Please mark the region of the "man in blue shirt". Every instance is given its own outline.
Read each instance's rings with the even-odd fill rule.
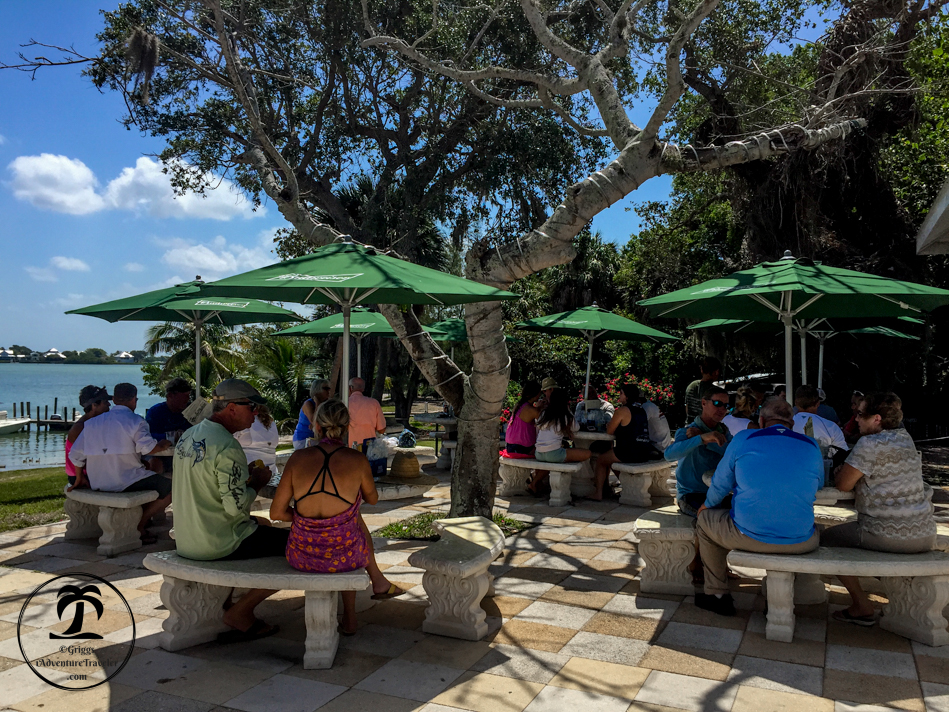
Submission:
[[[726,616],[735,615],[734,603],[727,584],[727,553],[735,549],[763,553],[803,554],[819,546],[819,534],[814,524],[814,500],[824,481],[823,460],[815,440],[793,431],[793,409],[784,399],[770,398],[762,407],[759,430],[740,431],[734,438],[713,476],[705,501],[698,511],[697,529],[701,556],[705,572],[704,593],[696,593],[695,602],[698,607]],[[731,510],[714,508],[732,492]]]
[[[702,411],[691,424],[677,430],[674,440],[664,451],[664,458],[669,461],[679,460],[676,475],[677,499],[680,511],[694,518],[700,506],[704,503],[708,487],[703,480],[703,475],[713,473],[724,455],[726,447],[733,437],[722,423],[729,404],[727,392],[719,387],[710,387],[704,394],[701,400]]]
[[[146,414],[146,418],[152,437],[160,440],[165,439],[167,433],[173,431],[185,431],[193,426],[182,414],[189,404],[192,387],[185,378],[174,378],[166,386],[166,400],[151,407]]]

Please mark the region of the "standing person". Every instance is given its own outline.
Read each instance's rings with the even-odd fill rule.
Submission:
[[[615,435],[615,443],[612,448],[598,456],[595,475],[595,494],[590,498],[601,501],[612,463],[640,463],[662,458],[663,450],[670,444],[666,441],[667,433],[661,422],[659,409],[655,404],[644,399],[638,386],[631,384],[620,385],[619,406],[606,427],[607,434]]]
[[[88,481],[83,470],[78,471],[69,456],[73,445],[84,428],[85,422],[91,419],[109,411],[111,397],[108,393],[106,388],[89,385],[81,390],[79,397],[80,404],[84,411],[83,415],[74,423],[67,434],[64,445],[65,451],[65,469],[69,486],[69,491],[78,487],[88,487]]]
[[[846,451],[849,447],[842,431],[836,424],[817,415],[820,400],[817,387],[807,385],[802,385],[796,389],[794,405],[799,410],[794,416],[794,428],[795,432],[812,436],[824,450],[831,446]]]
[[[702,413],[702,402],[706,390],[713,385],[713,382],[721,376],[721,362],[715,357],[707,356],[702,359],[699,365],[701,375],[700,379],[690,383],[686,389],[685,398],[686,423],[694,421]]]
[[[313,426],[316,408],[331,396],[331,387],[329,381],[325,379],[316,379],[312,383],[309,390],[310,397],[302,404],[297,425],[292,437],[293,446],[295,450],[305,448],[306,440],[315,437]]]
[[[695,606],[726,616],[733,616],[736,612],[727,581],[727,553],[735,549],[760,553],[801,554],[817,549],[820,537],[814,523],[813,505],[817,492],[825,484],[822,456],[814,441],[793,431],[792,407],[785,401],[773,397],[763,406],[759,421],[761,429],[743,429],[736,434],[716,469],[704,504],[698,509],[697,530],[704,573],[704,593],[695,594]],[[717,508],[731,492],[735,492],[730,509]]]
[[[348,441],[356,444],[357,448],[377,436],[385,433],[386,423],[380,403],[376,400],[363,394],[365,387],[364,379],[356,377],[349,380],[349,402],[348,407],[350,419]]]
[[[243,449],[248,462],[253,462],[260,459],[273,474],[277,474],[276,459],[276,448],[279,442],[279,435],[276,424],[268,406],[259,404],[255,420],[249,428],[234,433],[235,439],[239,442]]]
[[[387,599],[405,593],[386,579],[376,564],[372,550],[372,539],[358,511],[363,500],[372,506],[379,500],[368,460],[362,453],[347,447],[343,439],[350,425],[350,415],[345,405],[339,400],[329,399],[318,408],[315,421],[323,435],[319,445],[293,454],[287,464],[271,505],[270,516],[275,520],[292,522],[285,554],[291,565],[298,570],[317,573],[340,573],[365,568],[373,582],[373,599]],[[344,609],[339,631],[345,635],[356,633],[355,591],[345,591],[341,593]]]
[[[541,410],[534,405],[541,393],[540,383],[532,379],[524,384],[520,398],[514,409],[509,421],[505,437],[506,451],[511,454],[533,456],[537,433],[535,421],[540,416]]]
[[[903,416],[901,399],[893,392],[871,394],[859,399],[857,415],[861,436],[835,477],[836,488],[844,492],[854,491],[857,521],[826,528],[821,535],[821,545],[829,547],[859,548],[903,554],[919,553],[931,550],[936,545],[936,528],[931,500],[932,490],[922,479],[921,458],[910,435],[902,426]],[[838,576],[851,595],[852,606],[832,614],[836,620],[871,627],[876,621],[875,610],[856,577]]]
[[[563,440],[572,439],[574,422],[569,405],[569,399],[564,389],[554,387],[551,391],[549,402],[537,421],[537,436],[535,448],[535,459],[541,462],[559,463],[570,462],[580,462],[589,460],[592,454],[590,450],[563,446]],[[528,486],[529,491],[536,493],[538,487],[550,472],[545,470],[535,470],[534,476]]]
[[[163,439],[159,441],[152,437],[145,419],[134,413],[137,403],[137,389],[133,384],[119,383],[113,390],[113,408],[100,416],[86,421],[70,451],[69,458],[77,468],[83,467],[91,489],[108,492],[157,491],[159,498],[143,506],[143,514],[138,526],[143,545],[154,543],[156,538],[146,534],[145,529],[150,519],[171,504],[172,492],[171,480],[161,474],[162,464],[156,459],[152,459],[147,467],[143,465],[141,458],[172,447],[170,442]]]
[[[193,426],[183,415],[183,411],[188,407],[191,398],[192,386],[185,378],[174,378],[165,385],[165,400],[154,405],[146,412],[145,420],[148,424],[152,436],[157,439],[164,439],[167,432],[178,431],[183,432]]]
[[[249,513],[259,491],[271,479],[271,471],[265,467],[249,469],[244,451],[232,434],[251,427],[259,406],[265,404],[263,397],[249,384],[239,379],[227,379],[217,384],[212,397],[212,415],[185,432],[175,448],[173,489],[175,505],[175,541],[177,552],[182,557],[198,560],[240,560],[284,555],[289,534],[287,530],[260,525]],[[253,613],[257,605],[276,591],[265,589],[252,589],[231,605],[226,603],[223,622],[232,629],[218,636],[219,642],[235,642],[267,637],[280,629],[257,619]]]
[[[757,408],[757,399],[751,388],[743,387],[738,389],[734,408],[722,421],[733,437],[739,432],[746,429],[757,429],[758,425],[756,416]]]

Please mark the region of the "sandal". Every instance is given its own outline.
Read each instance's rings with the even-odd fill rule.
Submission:
[[[253,623],[247,631],[242,631],[235,629],[220,633],[217,637],[217,643],[224,644],[253,641],[271,636],[280,631],[279,625],[269,625],[259,619],[255,619]]]
[[[141,542],[143,546],[151,545],[157,543],[158,540],[156,536],[144,533],[140,535]]]
[[[349,637],[356,635],[356,631],[351,632],[346,630],[340,623],[337,627],[338,633],[344,636]]]
[[[370,599],[377,600],[384,600],[400,596],[406,592],[394,584],[391,583],[387,591],[382,593],[373,593]]]
[[[862,616],[855,616],[849,613],[848,609],[843,609],[833,613],[832,618],[837,621],[841,622],[850,623],[865,627],[870,627],[876,624],[877,620],[876,615]]]

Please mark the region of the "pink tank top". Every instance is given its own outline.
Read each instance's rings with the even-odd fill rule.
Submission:
[[[68,439],[64,441],[65,443],[65,453],[66,457],[65,462],[65,470],[68,477],[76,477],[77,473],[74,465],[69,458],[69,454],[71,450],[73,444]]]
[[[525,447],[531,447],[535,445],[537,436],[536,427],[533,422],[524,422],[519,416],[520,412],[527,403],[523,403],[517,410],[509,422],[505,438],[506,443],[518,445]]]

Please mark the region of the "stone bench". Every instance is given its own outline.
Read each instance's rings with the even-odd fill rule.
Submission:
[[[526,487],[530,477],[530,471],[537,469],[549,472],[551,494],[549,502],[550,506],[567,506],[571,499],[571,475],[580,472],[583,462],[547,463],[532,459],[521,459],[500,457],[499,462],[499,475],[501,479],[501,487],[500,496],[508,496],[527,493]]]
[[[931,646],[949,645],[949,633],[943,611],[949,601],[949,553],[938,551],[907,555],[857,549],[821,547],[815,551],[801,555],[763,554],[732,550],[728,556],[728,564],[767,570],[768,574],[768,612],[766,639],[787,642],[792,642],[795,624],[793,591],[795,575],[802,574],[837,576],[841,575],[879,577],[883,581],[889,603],[885,606],[880,623],[881,628]]]
[[[670,505],[648,512],[637,519],[632,530],[639,540],[638,552],[645,562],[640,579],[640,590],[645,593],[660,593],[682,595],[692,595],[695,591],[688,567],[695,555],[695,519],[680,513],[676,505]]]
[[[169,611],[158,643],[164,650],[175,651],[214,640],[228,628],[223,622],[223,604],[233,588],[254,589],[301,590],[305,592],[304,618],[307,631],[303,664],[305,669],[324,669],[332,667],[339,641],[337,628],[338,591],[364,591],[371,583],[364,569],[346,573],[326,574],[305,573],[292,568],[284,556],[234,561],[197,561],[180,557],[173,550],[149,554],[144,560],[144,567],[165,577],[159,593],[162,603]]]
[[[64,539],[99,538],[97,553],[109,557],[143,547],[138,527],[142,517],[143,505],[158,499],[158,492],[152,490],[124,493],[105,492],[88,489],[76,489],[65,492],[64,508],[69,517]]]
[[[669,464],[663,460],[657,460],[644,463],[612,463],[612,469],[618,476],[621,486],[620,503],[640,507],[652,507],[652,496],[668,496],[668,490],[666,485],[669,475]]]
[[[480,604],[486,594],[493,594],[492,579],[487,567],[502,553],[504,546],[504,535],[498,526],[486,518],[475,516],[433,521],[433,526],[441,537],[437,542],[410,555],[408,561],[411,566],[426,570],[422,581],[429,603],[421,630],[428,633],[470,640],[479,640],[487,634],[486,615]]]

